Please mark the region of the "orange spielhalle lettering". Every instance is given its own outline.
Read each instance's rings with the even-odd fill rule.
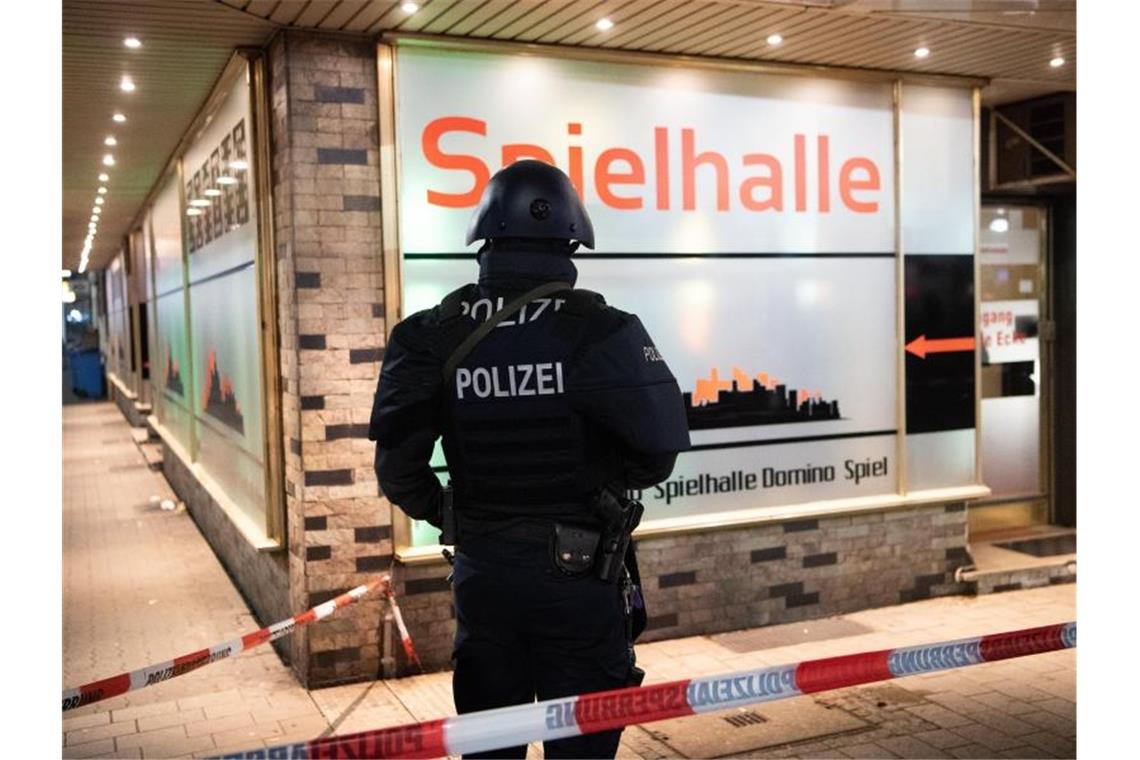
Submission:
[[[582,149],[580,146],[570,146],[568,150],[569,162],[569,170],[567,173],[581,200],[585,200]],[[582,130],[581,123],[569,123],[567,126],[569,135],[580,135]]]
[[[634,151],[627,148],[610,148],[600,154],[595,165],[595,189],[600,200],[612,208],[624,210],[634,210],[642,208],[643,202],[641,197],[634,198],[617,196],[610,189],[611,184],[643,185],[645,180],[644,166],[639,156]],[[611,172],[611,165],[617,161],[625,161],[629,166],[629,172]]]
[[[428,203],[448,208],[475,207],[490,176],[488,165],[476,155],[444,152],[439,144],[448,132],[465,132],[486,137],[488,124],[480,119],[458,116],[443,116],[428,123],[422,132],[421,145],[426,161],[438,169],[471,173],[474,182],[468,192],[450,193],[427,189]],[[643,193],[617,194],[617,186],[645,186],[648,161],[632,148],[616,146],[600,150],[590,169],[596,195],[604,206],[618,210],[640,210],[648,206]],[[682,211],[698,210],[697,172],[704,166],[715,172],[716,211],[730,211],[730,189],[733,178],[727,157],[716,150],[698,151],[696,129],[681,128],[681,157]],[[794,195],[794,212],[808,212],[808,189],[815,193],[818,213],[831,213],[832,168],[829,134],[816,134],[816,187],[811,189],[807,169],[807,135],[798,132],[793,137],[792,191]],[[765,153],[746,153],[740,158],[743,167],[761,167],[761,173],[739,179],[738,198],[744,210],[784,212],[784,165],[776,155]],[[843,161],[837,174],[838,194],[845,210],[862,214],[878,212],[880,206],[876,194],[882,188],[879,167],[867,156],[855,156]],[[652,165],[656,210],[669,211],[671,206],[669,127],[655,125]],[[508,143],[499,147],[503,167],[526,157],[559,166],[552,151],[533,143]],[[567,175],[583,200],[586,192],[586,159],[582,145],[566,145]],[[566,133],[572,138],[582,136],[582,123],[569,121]]]
[[[661,210],[669,210],[670,206],[669,166],[668,143],[668,130],[664,127],[654,127],[654,134],[656,179],[656,209]]]
[[[768,177],[760,176],[745,179],[740,188],[740,199],[742,204],[746,209],[754,211],[762,211],[770,209],[777,211],[783,211],[783,178],[781,164],[777,158],[769,154],[762,154],[754,153],[743,156],[743,165],[748,166],[764,165],[769,171]],[[764,200],[757,200],[754,194],[756,190],[761,188],[766,188],[768,192],[768,198]]]
[[[795,211],[800,212],[806,211],[806,157],[805,136],[797,133],[794,137],[794,175]]]
[[[428,162],[440,168],[468,171],[473,175],[474,183],[472,189],[465,193],[445,193],[428,189],[427,198],[429,204],[451,208],[464,208],[476,205],[486,184],[490,178],[488,167],[477,157],[465,154],[448,154],[441,151],[438,143],[443,134],[452,131],[468,132],[482,136],[486,136],[486,123],[481,120],[467,117],[449,116],[433,120],[424,128],[421,143],[423,153]]]
[[[817,135],[818,176],[818,197],[819,213],[830,213],[829,168],[829,138],[825,135]]]
[[[698,166],[702,164],[711,165],[716,172],[716,207],[718,211],[727,211],[729,207],[728,195],[728,165],[723,155],[715,151],[707,151],[694,155],[695,147],[694,129],[686,128],[682,130],[682,169],[683,209],[688,210],[696,209],[695,190],[695,173]]]
[[[859,201],[853,195],[853,191],[867,190],[876,191],[880,190],[880,178],[878,169],[874,162],[865,157],[856,157],[847,160],[841,167],[839,181],[840,194],[844,204],[850,209],[858,213],[874,213],[878,211],[879,205],[877,201]],[[866,172],[866,177],[862,179],[855,179],[853,175],[855,171],[860,169]]]

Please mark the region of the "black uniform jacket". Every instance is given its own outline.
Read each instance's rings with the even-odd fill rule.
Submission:
[[[410,315],[395,327],[388,342],[369,427],[369,438],[377,442],[375,466],[382,493],[410,516],[438,526],[441,483],[430,463],[435,441],[441,437],[464,531],[493,532],[497,527],[523,519],[577,520],[587,495],[603,485],[623,489],[648,487],[669,477],[678,453],[690,447],[683,400],[675,379],[637,316],[609,306],[597,295],[584,320],[558,313],[565,302],[555,294],[495,328],[460,365],[452,380],[445,382],[441,370],[447,359],[439,306]],[[575,282],[577,273],[568,255],[536,249],[491,250],[482,254],[478,289],[472,288],[462,318],[471,329],[505,303],[545,281]]]

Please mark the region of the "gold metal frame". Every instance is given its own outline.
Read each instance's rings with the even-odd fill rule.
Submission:
[[[142,259],[142,253],[135,248],[141,234],[138,228],[130,227],[126,235],[126,251],[125,262],[129,263],[126,298],[128,314],[127,324],[131,332],[132,362],[135,366],[131,372],[133,389],[136,395],[134,402],[137,411],[140,404],[149,405],[149,389],[144,390],[142,353],[141,326],[138,322],[138,305],[146,302],[145,284],[140,294],[140,285],[143,281],[142,273],[138,272]]]
[[[901,206],[903,155],[902,124],[902,89],[904,84],[964,87],[972,88],[974,224],[974,276],[978,283],[980,180],[980,92],[989,79],[892,71],[720,59],[691,56],[460,38],[416,33],[389,32],[381,35],[377,45],[378,116],[379,120],[382,228],[381,233],[384,274],[386,331],[387,335],[403,315],[403,271],[399,237],[399,185],[400,159],[396,131],[398,46],[429,47],[435,49],[507,55],[531,55],[594,62],[664,66],[773,75],[786,75],[888,84],[892,87],[896,271],[896,327],[898,334],[896,455],[898,460],[897,493],[873,497],[834,500],[739,511],[726,518],[723,513],[716,519],[650,521],[636,532],[639,537],[701,533],[787,520],[796,517],[873,512],[943,501],[973,500],[990,493],[981,481],[979,351],[975,351],[975,480],[973,485],[923,491],[909,497],[906,474],[905,337],[905,265]],[[437,547],[410,547],[410,518],[393,508],[393,543],[397,560],[406,564],[442,563]],[[975,285],[975,325],[979,325],[980,303]]]
[[[377,92],[381,213],[381,237],[384,292],[385,335],[389,338],[394,327],[403,315],[403,262],[400,254],[399,199],[398,186],[400,167],[400,159],[396,136],[396,110],[397,96],[396,57],[393,45],[377,44]],[[411,523],[410,518],[390,504],[393,547],[409,547],[411,540]]]
[[[974,198],[973,211],[973,266],[975,341],[974,359],[975,413],[974,441],[975,455],[975,469],[974,482],[979,485],[983,485],[981,397],[981,354],[980,281],[980,152],[981,148],[980,133],[981,88],[976,86],[972,90],[973,135],[972,144],[972,169]]]
[[[892,117],[894,152],[894,212],[896,263],[896,331],[897,335],[896,394],[896,489],[898,494],[905,495],[908,491],[907,474],[906,389],[905,274],[905,254],[902,224],[902,173],[903,159],[902,114],[903,82],[897,78],[892,84]]]
[[[259,337],[262,393],[265,491],[265,530],[268,538],[282,548],[287,546],[285,478],[285,461],[282,417],[280,352],[274,223],[274,210],[270,177],[269,102],[270,95],[266,83],[266,58],[260,51],[253,53],[242,51],[248,66],[254,177],[256,183],[258,220],[256,261],[258,290]]]
[[[184,162],[179,154],[175,164],[179,206],[180,247],[182,268],[182,285],[187,356],[192,356],[194,343],[193,332],[189,263],[186,241],[185,219],[182,210],[186,208]],[[189,423],[190,461],[195,462],[199,460],[200,443],[195,420],[193,396],[190,396],[185,410],[188,416]],[[189,376],[193,377],[192,369]]]

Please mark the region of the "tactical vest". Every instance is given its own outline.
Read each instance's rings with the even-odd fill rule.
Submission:
[[[566,381],[583,346],[582,340],[589,318],[604,309],[604,299],[591,291],[576,289],[555,293],[548,299],[537,299],[493,329],[458,366],[443,388],[443,446],[459,513],[485,511],[500,515],[556,519],[585,514],[585,496],[614,476],[608,441],[572,410]],[[477,285],[467,285],[445,296],[440,306],[440,356],[445,361],[475,327],[512,298],[481,299]]]

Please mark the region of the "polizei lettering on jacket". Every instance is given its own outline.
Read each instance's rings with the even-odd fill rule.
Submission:
[[[529,364],[456,369],[455,376],[457,398],[462,400],[473,395],[479,399],[556,395],[564,393],[563,367],[561,362]]]
[[[936,670],[954,668],[983,662],[979,649],[979,642],[975,640],[961,643],[895,650],[888,657],[888,666],[892,674],[897,677]]]
[[[703,708],[710,709],[714,706],[735,703],[744,703],[799,693],[795,683],[795,671],[793,666],[785,669],[754,672],[744,675],[695,680],[688,685],[687,694],[687,701],[696,712]]]

